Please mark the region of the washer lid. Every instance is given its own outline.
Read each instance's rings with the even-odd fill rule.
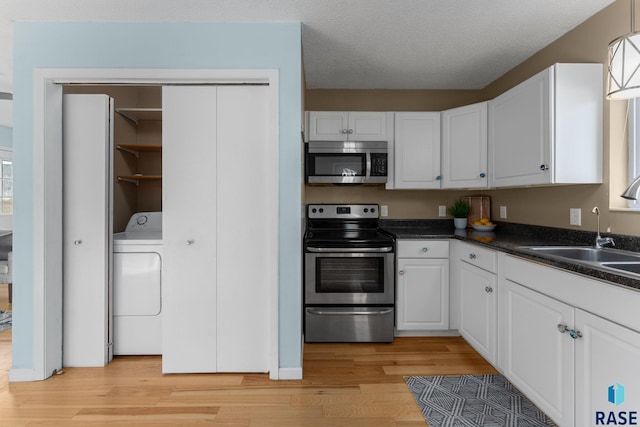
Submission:
[[[126,227],[125,232],[162,232],[162,212],[139,212],[132,215]]]

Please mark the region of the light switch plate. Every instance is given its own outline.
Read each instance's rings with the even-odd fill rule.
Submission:
[[[581,226],[581,208],[570,208],[570,225],[579,226]]]
[[[446,215],[446,206],[444,205],[440,205],[439,208],[439,217],[445,217]]]
[[[381,217],[385,217],[388,216],[388,206],[386,205],[381,205],[380,208],[380,215]]]
[[[506,219],[507,217],[507,206],[500,206],[500,218],[502,219]]]

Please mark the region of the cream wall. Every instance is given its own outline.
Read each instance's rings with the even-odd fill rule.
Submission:
[[[640,235],[640,214],[614,210],[623,206],[623,200],[617,196],[625,188],[626,172],[626,146],[625,125],[626,101],[609,101],[605,99],[603,108],[604,184],[552,187],[527,188],[480,191],[436,191],[385,190],[380,186],[363,187],[305,186],[305,203],[330,202],[373,202],[389,205],[389,218],[437,218],[438,204],[448,204],[461,195],[489,194],[492,199],[492,218],[498,219],[499,205],[507,205],[509,222],[588,230],[596,230],[596,217],[590,213],[594,206],[600,206],[602,229],[622,234]],[[478,91],[446,91],[424,90],[409,91],[387,90],[306,90],[305,110],[364,111],[438,111],[493,98],[556,62],[600,62],[606,65],[608,44],[611,40],[630,31],[629,4],[627,0],[618,0],[485,88]],[[582,208],[582,227],[569,226],[569,208]]]

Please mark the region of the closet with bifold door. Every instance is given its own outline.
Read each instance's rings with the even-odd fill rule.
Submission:
[[[151,208],[162,212],[162,267],[161,275],[162,319],[162,373],[268,372],[271,366],[271,355],[273,319],[269,306],[277,277],[278,146],[273,123],[277,118],[277,106],[268,85],[257,84],[195,85],[155,85],[161,96],[161,122],[149,125],[161,131],[161,143],[156,156],[161,162],[160,179],[153,179],[152,198],[136,196],[137,203],[151,203]],[[113,139],[114,110],[112,97],[103,94],[65,95],[63,104],[65,219],[63,235],[65,255],[63,286],[64,297],[63,320],[64,366],[104,366],[112,358],[113,312],[112,278],[113,264],[112,232],[119,232],[128,211],[133,209],[132,194],[147,185],[135,175],[114,173],[114,166],[146,161],[142,152],[133,155],[120,152],[118,132]],[[82,106],[90,97],[104,107],[95,111]],[[86,133],[69,140],[80,121]],[[76,230],[81,225],[92,234]],[[85,250],[94,244],[99,249]],[[123,120],[116,112],[116,121]]]

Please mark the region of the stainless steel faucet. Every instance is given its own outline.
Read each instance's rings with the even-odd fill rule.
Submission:
[[[596,214],[597,218],[597,234],[594,245],[595,248],[599,249],[603,247],[603,245],[610,244],[613,246],[615,246],[614,240],[610,237],[601,237],[600,232],[600,218],[599,209],[597,206],[592,209],[592,213]]]

